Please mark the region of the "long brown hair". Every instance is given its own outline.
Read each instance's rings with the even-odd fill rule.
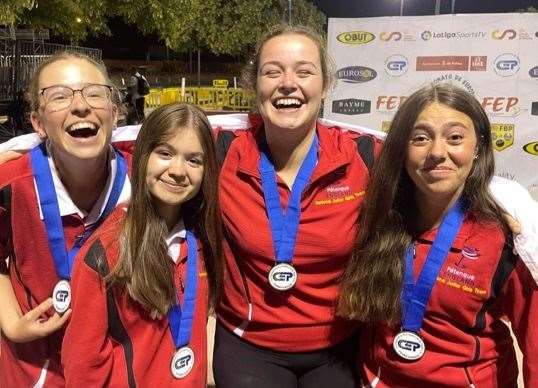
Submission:
[[[210,305],[214,306],[222,281],[222,249],[221,245],[222,237],[217,187],[218,169],[211,127],[204,113],[194,106],[184,103],[174,103],[158,108],[149,115],[142,126],[135,145],[132,175],[132,196],[119,238],[119,256],[118,263],[106,280],[108,284],[124,286],[132,298],[137,301],[155,317],[165,315],[176,299],[173,277],[173,264],[169,257],[165,239],[168,233],[167,226],[163,218],[159,216],[146,183],[146,171],[150,154],[156,147],[170,139],[179,130],[186,128],[194,129],[198,136],[204,152],[204,174],[201,187],[196,196],[181,206],[181,214],[186,227],[194,231],[197,237],[201,242],[210,290]]]
[[[339,314],[348,318],[371,322],[387,321],[398,322],[401,316],[400,298],[405,267],[404,254],[411,241],[412,232],[411,227],[413,217],[417,214],[414,193],[415,188],[404,167],[407,154],[407,147],[411,132],[418,116],[428,105],[434,102],[440,103],[465,114],[472,119],[477,139],[477,157],[465,182],[462,196],[470,212],[480,220],[498,222],[505,228],[502,212],[489,193],[488,186],[494,172],[494,158],[491,142],[490,123],[484,110],[475,98],[464,90],[448,84],[437,84],[425,87],[412,94],[401,106],[394,118],[379,158],[374,168],[373,175],[365,197],[365,202],[358,221],[358,231],[350,262],[343,275],[338,310]]]

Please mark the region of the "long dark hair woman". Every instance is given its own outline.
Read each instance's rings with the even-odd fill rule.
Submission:
[[[515,387],[518,373],[515,354],[509,330],[500,318],[508,316],[524,355],[524,374],[527,387],[536,385],[537,362],[531,349],[537,338],[538,290],[525,264],[514,254],[502,211],[489,193],[488,184],[494,173],[494,161],[490,135],[490,123],[480,104],[469,93],[452,86],[443,84],[424,87],[409,97],[396,114],[373,174],[359,221],[358,234],[351,261],[343,277],[339,309],[343,316],[365,322],[360,348],[364,383],[377,387],[460,386]]]

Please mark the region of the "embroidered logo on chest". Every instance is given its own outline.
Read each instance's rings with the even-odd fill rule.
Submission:
[[[477,295],[486,295],[486,290],[478,286],[476,282],[476,277],[469,265],[470,264],[479,260],[480,254],[479,249],[465,245],[461,251],[461,257],[452,265],[448,265],[444,271],[442,276],[439,276],[437,280],[443,284],[469,293],[473,293]]]
[[[338,204],[354,200],[364,195],[364,191],[354,193],[348,185],[343,185],[335,184],[327,187],[324,191],[326,194],[326,198],[321,198],[315,201],[315,205],[327,205]]]

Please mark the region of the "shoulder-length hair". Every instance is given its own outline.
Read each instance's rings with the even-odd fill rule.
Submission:
[[[472,120],[477,140],[477,156],[465,183],[462,196],[470,213],[479,220],[498,222],[505,228],[502,212],[489,193],[488,186],[494,172],[494,158],[491,142],[490,123],[482,107],[476,99],[464,90],[448,84],[434,84],[418,90],[405,100],[394,117],[380,156],[375,166],[358,222],[357,235],[350,262],[343,275],[338,310],[339,314],[348,318],[371,322],[387,321],[396,323],[401,317],[400,299],[405,265],[405,251],[412,239],[411,227],[413,219],[417,214],[414,193],[415,187],[405,169],[405,165],[409,139],[418,116],[428,105],[435,102],[449,107],[465,114]]]
[[[176,300],[176,294],[173,277],[173,264],[168,254],[168,249],[165,242],[168,232],[167,226],[163,218],[159,216],[146,182],[147,165],[150,155],[155,148],[186,128],[195,130],[204,151],[204,173],[201,187],[196,196],[181,206],[181,213],[185,227],[194,231],[202,246],[203,255],[209,283],[211,305],[214,306],[222,281],[222,246],[222,236],[217,187],[218,169],[211,126],[203,112],[194,106],[184,103],[175,103],[158,108],[152,112],[143,123],[135,145],[131,183],[132,187],[131,199],[119,238],[119,256],[117,264],[107,279],[108,284],[124,286],[132,298],[137,301],[155,317],[165,315]]]

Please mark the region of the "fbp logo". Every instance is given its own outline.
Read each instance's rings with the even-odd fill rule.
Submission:
[[[513,145],[514,139],[514,124],[506,124],[492,123],[491,126],[492,141],[494,149],[500,152],[504,150]]]
[[[381,41],[392,41],[390,40],[398,41],[402,39],[402,33],[396,31],[394,32],[382,32],[379,37]]]
[[[520,66],[520,60],[516,55],[508,53],[499,55],[494,62],[494,69],[497,74],[504,77],[512,76],[516,74],[519,70]]]
[[[351,66],[342,68],[337,71],[337,78],[350,83],[361,83],[366,82],[372,80],[377,76],[377,72],[373,69],[367,67],[361,66]]]
[[[492,30],[491,36],[493,39],[500,40],[506,39],[511,40],[515,39],[517,35],[516,31],[512,29],[502,30],[497,29],[493,31]]]
[[[387,74],[394,77],[398,77],[403,75],[407,72],[408,68],[408,61],[406,57],[402,55],[392,55],[386,59],[385,64],[385,70]]]
[[[524,151],[532,155],[537,156],[538,156],[538,141],[534,142],[532,142],[527,144],[522,147]]]
[[[365,31],[352,31],[348,32],[344,32],[338,35],[337,38],[338,41],[345,44],[366,44],[371,42],[375,39],[375,35],[369,32]]]

